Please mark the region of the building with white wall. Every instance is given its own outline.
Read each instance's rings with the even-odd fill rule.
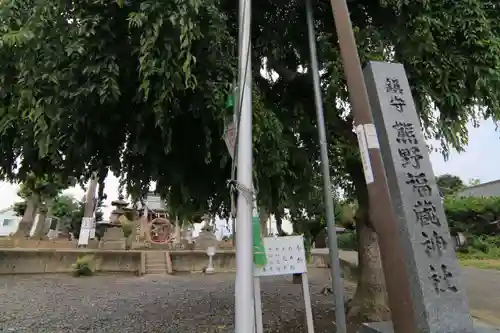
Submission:
[[[8,207],[8,208],[1,210],[0,211],[0,237],[4,237],[16,232],[18,228],[21,217],[16,216],[16,214],[12,207]]]
[[[12,206],[4,209],[0,210],[0,237],[5,237],[15,233],[18,230],[20,221],[21,221],[22,217],[16,215],[16,213]],[[30,232],[30,236],[33,236],[38,220],[39,215],[37,214],[34,219],[34,222]]]

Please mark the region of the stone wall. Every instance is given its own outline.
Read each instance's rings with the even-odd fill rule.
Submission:
[[[33,249],[11,248],[2,248],[0,252],[0,274],[72,273],[72,266],[78,258],[87,254],[94,255],[96,272],[118,272],[140,274],[145,274],[145,251],[131,250],[127,251],[123,250],[72,249],[47,249],[39,248]],[[169,251],[173,272],[201,272],[208,266],[208,257],[204,250],[175,250]],[[213,259],[213,266],[217,272],[234,272],[236,267],[236,260],[235,251],[219,249]],[[328,267],[328,254],[322,253],[312,253],[309,267]],[[346,263],[341,260],[341,267],[346,278],[357,273]]]
[[[170,251],[172,266],[174,272],[201,272],[208,264],[208,257],[205,250],[200,250],[184,251],[178,250],[180,251]],[[227,250],[218,250],[213,259],[213,266],[216,272],[230,272],[235,271],[236,266],[235,261],[235,251]]]
[[[48,249],[72,249],[77,247],[77,240],[72,241],[64,240],[38,240],[19,238],[6,238],[0,237],[0,248],[14,248],[33,249],[37,248]]]
[[[97,272],[113,272],[132,273],[137,274],[141,272],[141,252],[137,251],[110,251],[80,250],[76,249],[72,250],[44,249],[2,249],[0,252],[0,274],[26,274],[49,273],[68,273],[72,272],[72,265],[76,262],[77,258],[89,254],[94,256],[95,262],[95,268]]]

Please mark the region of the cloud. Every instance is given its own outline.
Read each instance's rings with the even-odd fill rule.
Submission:
[[[499,170],[500,162],[500,133],[497,132],[495,124],[491,121],[484,120],[480,123],[480,127],[475,128],[471,125],[468,126],[469,134],[469,143],[465,152],[459,154],[455,151],[452,151],[447,162],[440,153],[431,153],[431,160],[435,174],[440,175],[447,173],[458,176],[466,183],[473,178],[479,179],[482,182],[486,182],[500,179],[500,174]]]

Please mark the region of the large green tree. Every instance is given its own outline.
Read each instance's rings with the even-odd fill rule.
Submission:
[[[76,175],[88,178],[95,172],[105,173],[109,167],[114,173],[126,175],[127,191],[137,197],[145,195],[151,180],[156,180],[164,195],[171,194],[180,203],[190,200],[204,204],[226,178],[219,170],[230,162],[221,137],[225,112],[222,108],[235,65],[234,38],[227,33],[225,16],[214,1],[177,1],[162,3],[152,1],[130,2],[94,1],[83,3],[59,2],[9,1],[1,5],[0,21],[2,34],[1,57],[6,63],[1,75],[2,109],[0,135],[9,140],[2,140],[0,149],[5,156],[0,173],[5,178],[22,178],[22,173],[28,170],[38,173],[60,168],[66,176]],[[220,179],[207,182],[204,174],[221,175]]]
[[[217,210],[228,207],[225,182],[230,173],[230,158],[221,136],[230,112],[223,107],[236,68],[237,10],[235,1],[201,0],[148,1],[132,2],[95,0],[86,2],[16,1],[3,1],[0,11],[0,56],[3,65],[0,71],[0,154],[0,177],[19,180],[28,172],[89,178],[94,172],[105,174],[108,169],[123,176],[129,193],[137,198],[145,196],[151,180],[157,181],[158,189],[173,207],[190,206],[189,210],[208,209]],[[443,1],[357,0],[349,2],[361,59],[398,61],[405,65],[426,134],[441,141],[444,154],[450,146],[460,149],[467,143],[467,122],[483,117],[497,119],[499,107],[498,86],[500,81],[498,5],[494,2],[474,0]],[[309,62],[303,2],[269,0],[254,7],[252,39],[255,112],[255,176],[259,194],[259,206],[278,215],[308,195],[308,183],[316,178],[319,147]],[[354,320],[376,320],[387,318],[383,278],[378,251],[376,231],[370,219],[368,198],[348,104],[348,96],[329,2],[322,0],[315,3],[315,21],[332,172],[338,185],[359,202],[356,221],[360,247],[360,281],[348,315]],[[261,77],[260,70],[263,62],[280,77],[275,80]]]
[[[38,238],[43,236],[44,222],[47,215],[52,215],[52,210],[55,199],[61,191],[76,183],[71,179],[65,179],[55,176],[44,175],[38,178],[32,171],[26,175],[25,181],[20,186],[18,194],[24,201],[14,206],[16,213],[22,217],[19,227],[14,236],[21,237],[28,237],[33,226],[35,216],[38,214],[38,222],[36,225],[33,236]]]
[[[465,187],[464,183],[460,178],[460,177],[449,174],[443,174],[443,175],[436,177],[436,182],[440,191],[441,195],[444,196],[452,195],[456,193]]]

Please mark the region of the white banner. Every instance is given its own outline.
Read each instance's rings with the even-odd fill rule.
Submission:
[[[92,221],[92,228],[91,226],[89,235],[90,239],[95,239],[96,226],[96,222],[94,218]]]
[[[82,220],[79,238],[78,241],[78,246],[83,245],[88,245],[88,243],[92,232],[95,236],[95,227],[94,229],[95,222],[93,217],[83,217]]]

